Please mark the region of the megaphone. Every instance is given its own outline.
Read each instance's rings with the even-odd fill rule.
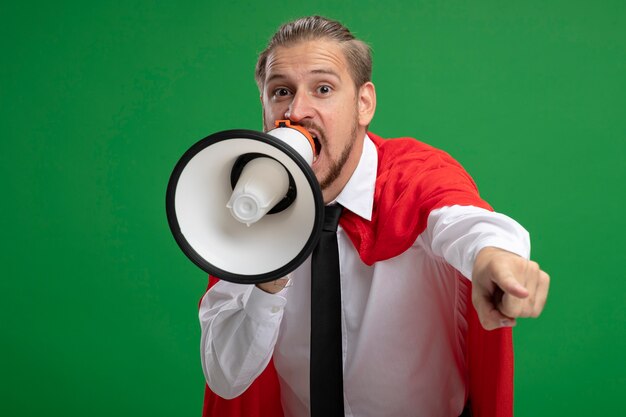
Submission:
[[[315,152],[315,145],[311,136],[303,127],[291,124],[288,120],[276,121],[276,128],[266,133],[250,130],[228,130],[213,134],[197,142],[182,155],[171,174],[166,193],[166,212],[171,231],[180,248],[191,261],[206,272],[226,281],[245,284],[263,283],[283,277],[297,268],[312,252],[320,236],[324,213],[324,202],[319,184],[311,168]]]

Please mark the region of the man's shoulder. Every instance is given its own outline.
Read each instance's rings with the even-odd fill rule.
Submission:
[[[377,148],[380,163],[395,165],[400,161],[403,165],[407,163],[425,167],[429,165],[428,162],[438,165],[443,164],[450,164],[461,167],[459,163],[445,151],[414,138],[410,137],[384,138],[368,131],[368,135]]]
[[[377,147],[382,147],[386,149],[398,149],[405,148],[411,150],[429,150],[438,151],[440,150],[430,145],[415,138],[411,137],[405,137],[383,138],[383,137],[371,132],[368,132],[368,135]]]

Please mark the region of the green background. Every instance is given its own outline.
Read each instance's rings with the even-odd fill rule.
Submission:
[[[196,308],[206,284],[206,275],[187,260],[174,242],[165,220],[164,197],[168,177],[176,161],[191,144],[214,131],[236,128],[260,129],[260,105],[252,74],[256,56],[280,22],[307,14],[323,14],[339,19],[373,47],[378,109],[371,130],[386,137],[412,136],[447,150],[469,169],[484,196],[498,210],[518,219],[531,233],[534,257],[552,276],[551,295],[540,320],[522,320],[516,330],[516,416],[620,415],[626,391],[624,285],[626,111],[626,1],[401,1],[328,1],[300,5],[275,1],[97,2],[1,2],[0,17],[1,226],[0,416],[199,416],[203,389]]]

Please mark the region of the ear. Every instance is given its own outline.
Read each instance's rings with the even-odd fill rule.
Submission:
[[[370,123],[374,115],[376,107],[376,93],[374,84],[371,82],[367,82],[361,86],[358,91],[358,105],[359,125],[364,126],[368,126]]]

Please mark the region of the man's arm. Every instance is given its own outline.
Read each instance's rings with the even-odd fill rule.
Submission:
[[[271,358],[276,341],[286,299],[280,295],[267,293],[252,285],[243,285],[220,281],[205,294],[200,305],[199,316],[201,327],[201,362],[206,381],[212,391],[224,398],[233,398],[243,393],[259,374],[265,369]]]
[[[514,326],[516,317],[537,317],[544,307],[549,287],[549,277],[536,263],[529,260],[530,252],[530,244],[528,233],[514,220],[502,214],[471,206],[453,206],[434,210],[429,217],[428,226],[423,234],[425,241],[435,255],[443,258],[473,282],[472,291],[472,301],[484,328],[489,330],[505,326]]]

